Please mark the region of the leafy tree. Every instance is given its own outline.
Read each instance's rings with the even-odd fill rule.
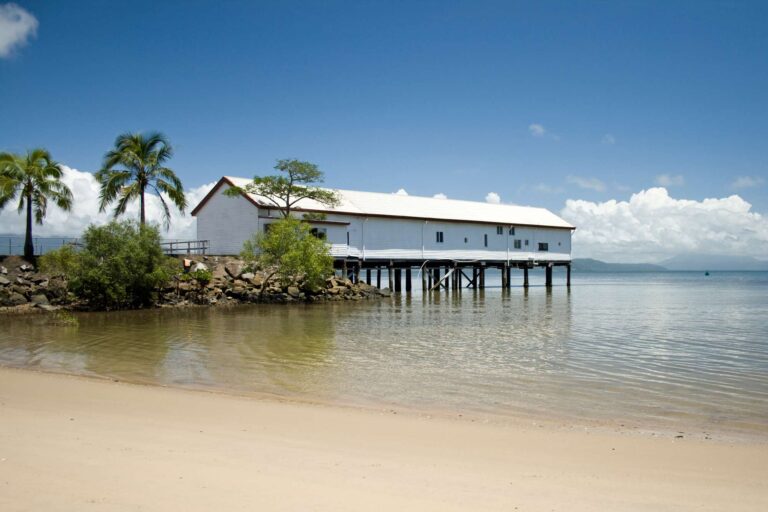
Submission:
[[[337,206],[340,202],[338,194],[334,191],[311,185],[313,183],[323,183],[324,175],[315,164],[293,159],[278,160],[274,168],[286,175],[263,176],[265,177],[255,176],[252,182],[243,187],[233,187],[227,190],[226,194],[230,196],[236,196],[244,192],[262,196],[280,210],[284,217],[289,217],[294,206],[302,199],[311,199],[329,207]]]
[[[72,205],[72,195],[70,190],[61,180],[63,173],[61,166],[53,160],[49,152],[41,148],[37,148],[27,152],[25,156],[8,153],[0,153],[0,209],[18,197],[18,213],[26,211],[26,226],[24,252],[24,258],[31,262],[34,257],[34,248],[32,240],[32,232],[33,216],[36,223],[41,225],[47,213],[48,200],[52,200],[57,206],[66,211],[70,210]]]
[[[101,186],[100,195],[100,211],[104,212],[110,203],[117,201],[114,211],[115,218],[125,213],[127,206],[132,200],[140,199],[140,222],[143,226],[146,222],[145,209],[145,196],[147,192],[152,192],[159,197],[163,210],[164,227],[168,227],[170,223],[170,209],[162,194],[166,195],[183,214],[187,204],[182,184],[174,171],[164,165],[173,156],[173,150],[165,136],[159,133],[139,134],[126,133],[117,137],[114,149],[105,154],[102,168],[95,175]]]
[[[62,275],[66,277],[72,276],[77,268],[78,262],[78,255],[72,245],[63,245],[57,249],[49,251],[41,256],[39,260],[39,266],[41,271],[51,275]]]
[[[170,279],[170,267],[160,245],[160,236],[157,228],[150,225],[142,226],[133,221],[113,222],[104,226],[89,226],[83,237],[84,246],[78,254],[78,261],[70,279],[70,289],[79,297],[88,301],[91,307],[106,309],[117,309],[150,305],[153,301],[156,289]]]
[[[333,273],[333,261],[328,244],[311,234],[309,224],[292,217],[287,217],[271,224],[267,233],[258,233],[251,239],[246,241],[241,255],[247,262],[256,262],[268,272],[262,290],[262,294],[271,278],[277,276],[283,286],[296,283],[303,279],[304,286],[309,289],[321,286],[326,278]]]

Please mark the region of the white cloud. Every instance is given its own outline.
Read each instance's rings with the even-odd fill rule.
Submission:
[[[614,261],[656,261],[681,253],[728,254],[764,257],[768,252],[768,219],[758,213],[751,211],[751,205],[737,195],[700,201],[671,198],[666,188],[651,188],[632,195],[628,201],[593,202],[581,200],[567,200],[561,215],[577,227],[573,237],[574,257],[592,257]]]
[[[33,236],[79,236],[89,224],[106,224],[112,219],[111,208],[99,214],[99,184],[92,174],[63,166],[64,172],[62,180],[71,190],[74,198],[72,211],[66,213],[51,203],[43,226],[33,225]],[[168,239],[196,239],[196,220],[189,213],[213,187],[214,182],[184,191],[190,208],[184,216],[175,207],[171,207],[171,223],[168,232],[161,228],[161,237]],[[25,230],[25,216],[17,213],[15,204],[8,204],[0,213],[0,233],[15,234],[23,234]],[[150,194],[147,198],[147,218],[154,221],[162,222],[162,211],[159,199]],[[137,202],[130,204],[123,218],[138,219],[139,206]]]
[[[685,181],[683,175],[673,175],[664,174],[656,176],[655,181],[656,184],[662,187],[669,187],[680,186],[684,185]]]
[[[409,195],[407,191],[403,188],[399,188],[394,194],[396,195],[407,196]]]
[[[433,195],[433,198],[438,199],[447,199],[447,195],[443,193],[438,193]]]
[[[535,137],[542,137],[546,134],[546,130],[543,125],[533,123],[535,124],[530,124],[528,128],[530,133]]]
[[[735,179],[731,185],[731,188],[736,189],[753,188],[761,186],[766,182],[762,177],[740,176]]]
[[[0,5],[0,58],[8,57],[16,47],[24,46],[30,38],[35,36],[38,26],[38,20],[26,10],[14,3],[9,3]]]
[[[490,192],[485,196],[485,200],[487,203],[496,204],[500,204],[501,200],[500,196],[498,193],[494,192]]]
[[[617,142],[616,141],[615,137],[611,134],[606,134],[602,137],[601,142],[603,144],[609,145],[613,145]]]
[[[589,178],[571,175],[566,178],[566,181],[569,183],[574,184],[581,188],[586,189],[592,190],[600,192],[605,191],[606,187],[604,183],[600,180],[596,178]]]
[[[564,192],[563,187],[554,187],[550,185],[543,183],[538,183],[532,188],[538,192],[548,194],[556,194]]]

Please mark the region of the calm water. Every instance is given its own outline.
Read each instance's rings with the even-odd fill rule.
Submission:
[[[0,364],[176,386],[281,395],[355,405],[390,406],[474,414],[551,416],[577,420],[612,420],[656,428],[678,428],[768,434],[768,273],[672,273],[664,274],[576,274],[571,292],[559,285],[549,293],[541,286],[507,292],[491,287],[482,292],[464,291],[460,297],[443,294],[395,298],[391,301],[300,306],[251,306],[228,309],[171,310],[79,315],[79,326],[47,326],[43,317],[4,319],[0,333]]]

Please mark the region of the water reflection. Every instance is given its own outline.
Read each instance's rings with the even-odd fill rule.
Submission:
[[[586,418],[621,418],[659,422],[692,421],[749,428],[768,426],[768,326],[765,321],[768,305],[763,289],[749,280],[701,282],[687,278],[609,276],[575,283],[571,291],[564,287],[494,288],[395,296],[392,300],[303,306],[257,306],[226,309],[161,310],[79,315],[79,327],[47,325],[41,317],[4,319],[0,335],[0,363],[175,386],[230,390],[242,393],[270,393],[350,403],[515,414],[520,412]]]

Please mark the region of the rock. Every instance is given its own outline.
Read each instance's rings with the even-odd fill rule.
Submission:
[[[353,285],[352,281],[350,279],[346,278],[341,281],[344,287],[351,288]]]
[[[199,262],[194,266],[193,271],[204,271],[208,270],[208,267],[204,264],[200,262]]]
[[[390,297],[392,294],[391,290],[388,288],[378,289],[378,294],[383,297]]]
[[[337,295],[341,293],[341,292],[346,289],[344,287],[336,286],[331,287],[333,288],[328,289],[328,293],[329,293],[332,295]]]
[[[51,305],[46,303],[46,304],[39,303],[34,306],[45,311],[50,312],[60,309],[60,307]]]
[[[14,306],[26,304],[28,302],[26,298],[21,294],[17,293],[12,293],[8,299],[8,305]]]
[[[31,297],[30,302],[37,305],[40,304],[44,305],[49,304],[49,302],[46,296],[42,294],[36,294]]]
[[[17,277],[15,282],[19,285],[25,286],[29,284],[29,282],[25,280],[25,279],[21,277]]]
[[[33,269],[34,268],[30,265],[26,264],[23,264],[18,267],[22,272],[32,271]]]
[[[251,272],[245,272],[247,273],[243,273],[240,275],[240,279],[245,281],[249,281],[255,278],[255,274]]]
[[[0,266],[0,274],[5,275],[9,274],[8,273],[8,271],[6,267],[2,266]]]
[[[42,284],[41,283],[49,281],[49,277],[43,274],[37,274],[30,277],[31,282],[38,284],[42,286]]]
[[[180,291],[187,292],[191,290],[192,288],[191,283],[187,282],[180,282],[178,286],[178,290]]]
[[[301,293],[298,287],[294,286],[288,286],[287,291],[288,295],[294,298],[298,298],[301,294]]]
[[[226,273],[234,279],[239,278],[242,273],[242,265],[237,262],[230,262],[225,265],[225,269]]]
[[[0,276],[0,286],[6,286],[10,284],[10,281],[6,278],[1,275]]]

